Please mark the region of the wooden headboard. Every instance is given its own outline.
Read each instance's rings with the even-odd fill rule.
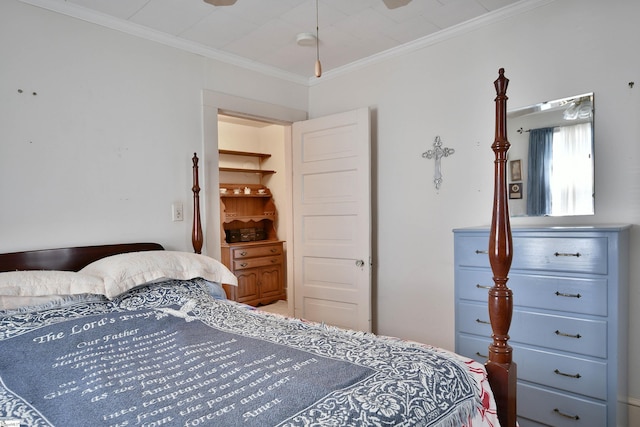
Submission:
[[[77,271],[81,269],[92,262],[105,257],[122,253],[141,251],[158,250],[164,249],[160,244],[154,243],[127,243],[125,244],[117,244],[37,250],[0,254],[0,272],[18,270],[50,270]]]

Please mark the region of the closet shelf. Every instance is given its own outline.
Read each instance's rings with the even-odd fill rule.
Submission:
[[[267,158],[271,157],[271,154],[267,153],[250,152],[233,150],[220,149],[218,150],[219,154],[225,154],[232,155],[245,156],[252,157]]]
[[[219,167],[219,171],[224,172],[231,172],[252,173],[265,175],[277,173],[273,170],[251,169],[241,168],[237,168]]]

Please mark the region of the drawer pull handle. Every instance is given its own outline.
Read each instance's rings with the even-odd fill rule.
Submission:
[[[479,352],[476,352],[475,354],[480,357],[482,358],[486,358],[484,359],[488,358],[488,356],[483,354]]]
[[[240,265],[241,267],[245,267],[249,264],[247,263],[241,263]]]
[[[490,322],[488,321],[483,320],[479,319],[476,319],[476,322],[482,324],[490,324]]]
[[[555,293],[556,296],[568,297],[575,298],[581,298],[581,294],[572,294],[564,293],[557,291]]]
[[[577,415],[572,415],[566,414],[561,411],[557,408],[556,407],[553,411],[557,414],[566,418],[572,419],[574,420],[578,420],[581,418]]]
[[[555,333],[556,335],[561,336],[567,337],[574,338],[578,339],[582,337],[581,336],[580,334],[574,334],[576,335],[564,333],[559,331],[560,330],[556,330]]]
[[[565,373],[556,369],[554,371],[555,374],[567,377],[579,379],[582,376],[578,373],[579,374],[571,374]]]
[[[246,256],[247,254],[247,252],[246,251],[242,251],[241,253],[240,251],[240,256]]]
[[[270,252],[275,253],[278,251],[276,248],[272,248],[271,247]]]
[[[557,257],[578,257],[582,256],[579,252],[577,253],[562,253],[556,252],[553,254]]]
[[[278,260],[276,259],[271,259],[271,263],[274,264],[278,262]]]
[[[478,284],[476,284],[476,288],[481,289],[486,289],[488,290],[492,288],[491,286],[482,285]]]
[[[478,254],[488,254],[488,250],[476,250],[475,253]]]

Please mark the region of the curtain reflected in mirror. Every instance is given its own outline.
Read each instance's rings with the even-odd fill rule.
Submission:
[[[549,216],[594,215],[594,179],[593,120],[593,94],[586,94],[539,104],[510,112],[509,139],[511,143],[509,160],[522,160],[522,164],[527,169],[522,176],[526,177],[526,183],[517,183],[512,175],[511,183],[524,185],[524,196],[510,201],[510,211],[512,216]]]

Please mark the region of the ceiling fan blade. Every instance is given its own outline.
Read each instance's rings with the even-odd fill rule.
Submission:
[[[383,0],[384,3],[388,9],[394,9],[400,7],[405,6],[412,0]]]
[[[229,6],[235,4],[237,0],[202,0],[206,3],[210,4],[214,6]]]

